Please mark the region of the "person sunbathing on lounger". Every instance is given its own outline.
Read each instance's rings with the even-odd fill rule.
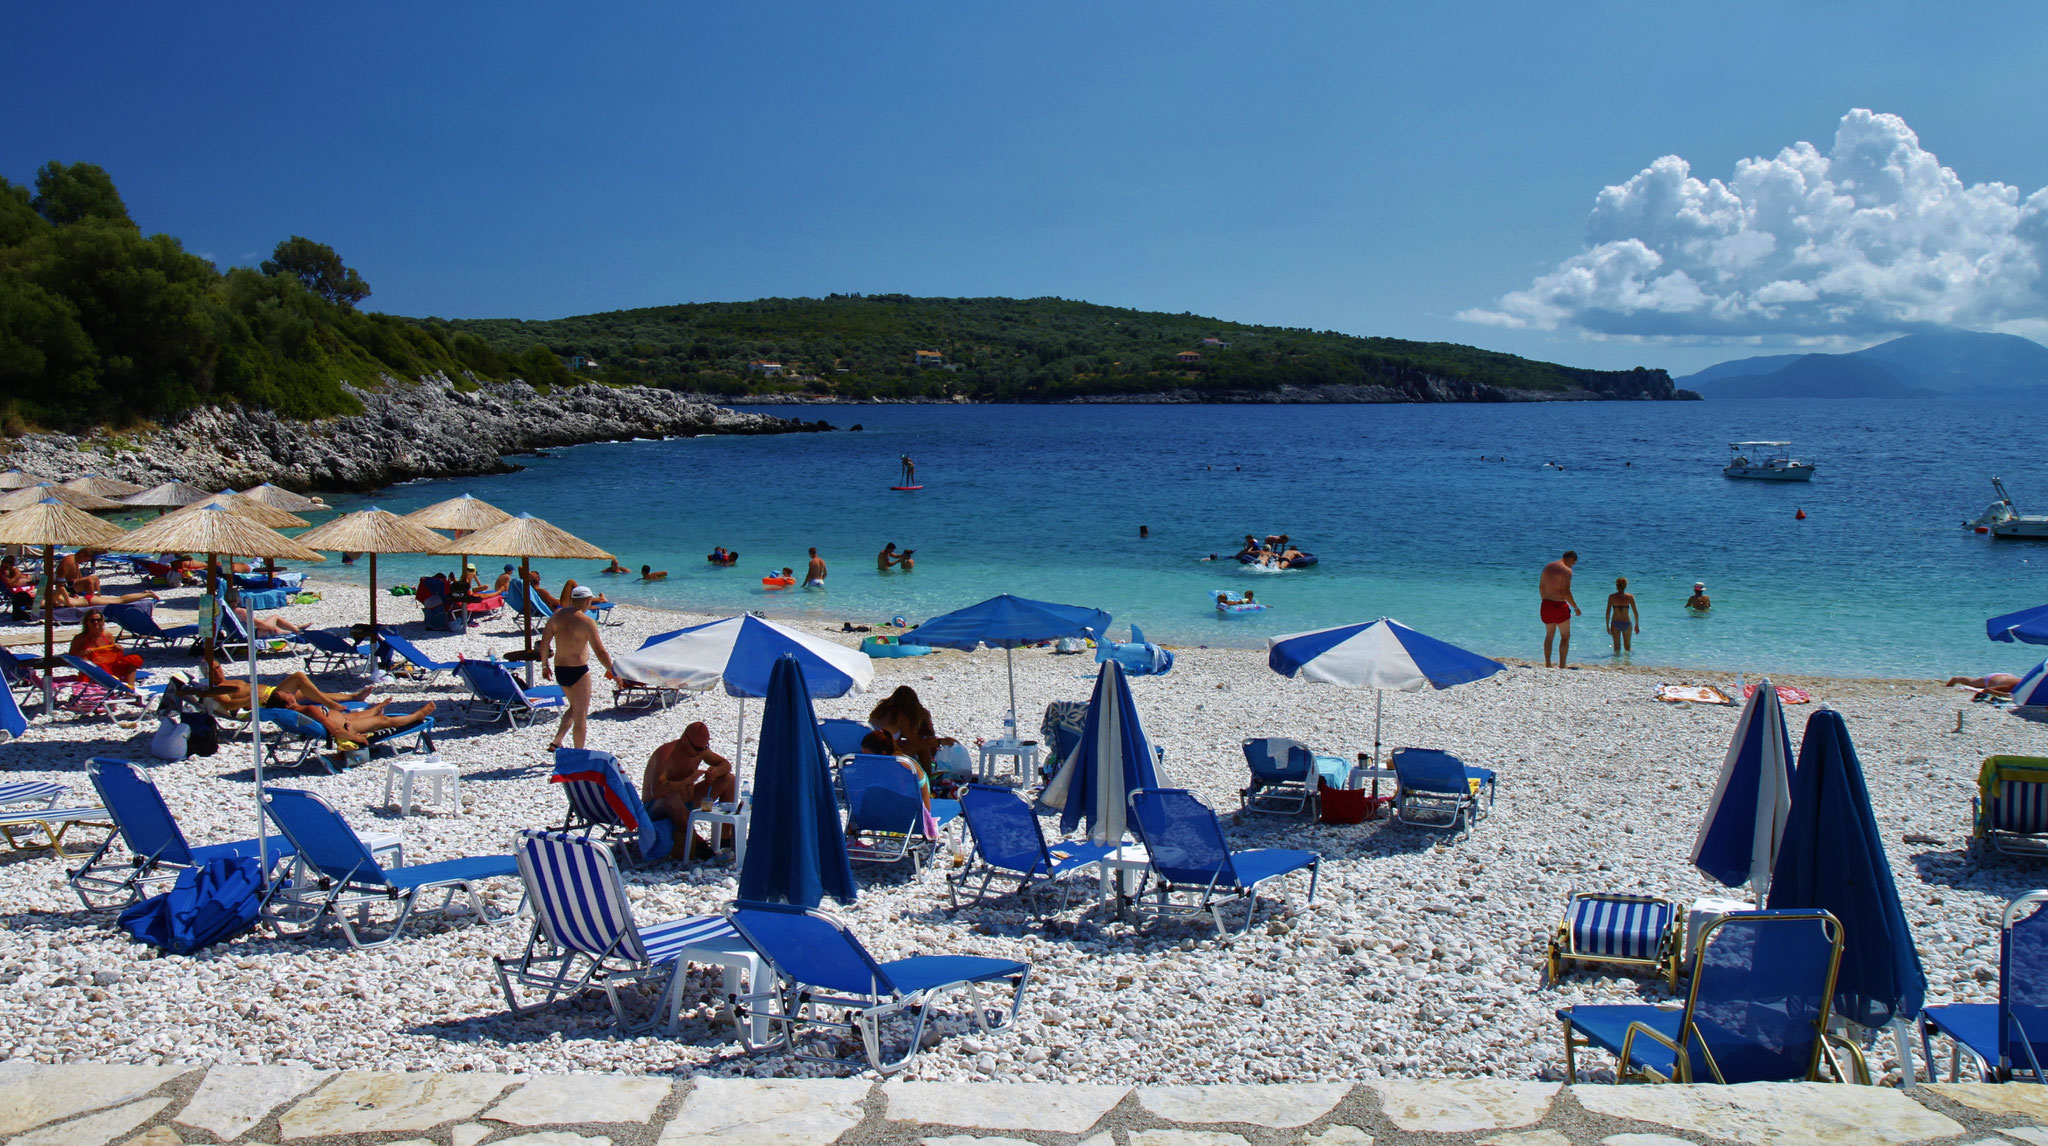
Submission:
[[[76,553],[64,555],[58,562],[57,577],[72,593],[88,597],[98,594],[102,586],[98,575],[85,573],[80,566],[80,555],[85,556],[89,560],[92,556],[92,550],[81,550]]]
[[[413,712],[401,715],[390,715],[384,712],[389,700],[367,709],[353,712],[321,704],[301,704],[287,698],[278,698],[276,702],[320,723],[342,753],[367,746],[381,738],[379,734],[406,730],[417,726],[434,713],[437,704],[429,701]]]
[[[81,632],[70,642],[69,653],[97,665],[111,675],[127,684],[134,685],[137,672],[144,664],[142,656],[127,652],[106,629],[104,616],[96,609],[87,612],[81,623]]]
[[[2012,691],[2020,682],[2021,678],[2012,674],[1995,672],[1976,677],[1964,676],[1953,676],[1946,681],[1944,687],[1962,685],[1977,691],[1997,695],[2010,695]]]
[[[246,680],[229,678],[211,654],[202,647],[201,660],[208,674],[208,685],[202,688],[172,686],[182,695],[198,699],[210,699],[229,712],[237,713],[249,710],[249,685]],[[372,690],[368,686],[352,694],[327,694],[302,672],[293,672],[274,686],[265,686],[262,703],[269,704],[294,700],[300,703],[314,703],[340,710],[346,703],[364,701]]]
[[[152,591],[122,594],[76,594],[57,581],[53,580],[49,587],[49,603],[51,608],[81,608],[117,604],[127,604],[143,600],[159,600],[158,594]]]

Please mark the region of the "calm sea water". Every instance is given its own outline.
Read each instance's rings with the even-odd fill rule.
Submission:
[[[1004,592],[1099,607],[1169,643],[1260,646],[1268,635],[1387,616],[1490,655],[1541,655],[1535,584],[1539,567],[1569,547],[1580,552],[1574,661],[1611,657],[1598,617],[1614,577],[1627,576],[1644,612],[1633,660],[1642,664],[1862,675],[1930,675],[2028,667],[2031,651],[1985,641],[1984,617],[2048,600],[2048,544],[1990,541],[1958,527],[1991,500],[1990,475],[2001,474],[2023,509],[2048,510],[2048,435],[1998,403],[1942,400],[1334,406],[874,406],[772,411],[866,426],[858,433],[611,443],[560,451],[508,476],[406,484],[365,500],[402,512],[466,490],[513,512],[531,512],[669,576],[663,583],[594,575],[594,563],[542,563],[551,584],[574,574],[625,602],[877,622],[899,614],[915,621]],[[1809,485],[1730,481],[1720,475],[1729,440],[1785,437],[1820,469]],[[1314,570],[1273,574],[1245,570],[1227,559],[1244,533],[1287,533],[1322,560]],[[812,544],[831,564],[825,591],[764,591],[762,573],[788,564],[802,573]],[[1255,588],[1267,612],[1219,619],[1206,592]],[[913,573],[878,573],[873,555],[888,540],[917,551]],[[904,452],[917,459],[922,492],[891,492]],[[1681,608],[1694,580],[1705,580],[1716,607],[1701,618]],[[711,568],[703,555],[721,543],[742,553],[737,568]],[[381,568],[406,578],[437,562],[392,557]]]

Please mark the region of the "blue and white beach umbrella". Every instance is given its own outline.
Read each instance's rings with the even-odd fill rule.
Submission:
[[[1792,749],[1776,687],[1767,679],[1760,681],[1744,707],[1707,812],[1694,844],[1693,863],[1702,872],[1730,888],[1750,883],[1759,903],[1764,903],[1791,807]]]
[[[1100,610],[1021,598],[1007,593],[928,620],[912,631],[918,644],[972,652],[982,644],[1005,649],[1009,689],[1009,713],[1003,740],[1011,744],[1017,741],[1016,699],[1013,650],[1019,646],[1068,637],[1086,637],[1106,642],[1111,615]]]
[[[779,657],[793,655],[809,696],[835,697],[864,690],[873,680],[873,659],[858,650],[813,637],[747,614],[654,635],[639,650],[613,657],[616,675],[648,686],[704,691],[722,683],[727,694],[740,699],[740,757],[744,756],[745,698],[769,696],[771,673]]]
[[[1138,720],[1124,672],[1118,662],[1110,660],[1102,662],[1079,744],[1038,798],[1040,807],[1060,811],[1062,832],[1070,832],[1085,819],[1091,843],[1119,846],[1125,835],[1129,793],[1138,788],[1162,787],[1156,759]]]
[[[1269,667],[1279,673],[1354,689],[1371,688],[1376,694],[1373,761],[1379,760],[1383,691],[1418,692],[1427,687],[1444,689],[1482,679],[1504,670],[1502,663],[1428,636],[1386,617],[1375,621],[1269,638]]]
[[[2028,671],[2012,691],[2011,698],[2015,706],[2033,708],[2048,707],[2048,661],[2044,661]]]
[[[1986,621],[1987,636],[1993,641],[2011,643],[2048,644],[2048,605],[2042,605],[1992,618]]]

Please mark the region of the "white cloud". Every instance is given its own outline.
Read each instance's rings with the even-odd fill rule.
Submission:
[[[2048,325],[2048,187],[2023,198],[2019,189],[1997,182],[1968,185],[1926,149],[1901,117],[1856,108],[1842,119],[1828,153],[1802,141],[1771,157],[1742,160],[1728,180],[1695,178],[1684,158],[1665,155],[1625,183],[1602,190],[1587,223],[1586,249],[1490,306],[1460,312],[1463,320],[1515,328],[1568,329],[1599,337],[1675,338],[1760,336],[1822,340],[1943,325],[2031,332]]]

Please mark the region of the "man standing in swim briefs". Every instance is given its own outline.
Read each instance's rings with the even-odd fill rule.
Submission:
[[[1545,626],[1544,647],[1546,667],[1552,667],[1551,654],[1553,639],[1557,640],[1557,668],[1566,667],[1572,617],[1581,613],[1571,592],[1572,569],[1579,557],[1574,550],[1566,550],[1560,558],[1544,566],[1539,580],[1540,616]]]
[[[805,588],[824,586],[827,573],[825,561],[819,556],[816,547],[809,547],[809,562],[804,584]]]
[[[588,616],[588,609],[596,594],[587,586],[577,586],[545,625],[536,655],[542,664],[543,676],[556,680],[562,687],[568,700],[550,749],[560,749],[565,736],[573,736],[574,748],[584,748],[592,685],[589,676],[589,657],[593,651],[610,676],[613,671],[612,659],[603,645],[597,624]]]

